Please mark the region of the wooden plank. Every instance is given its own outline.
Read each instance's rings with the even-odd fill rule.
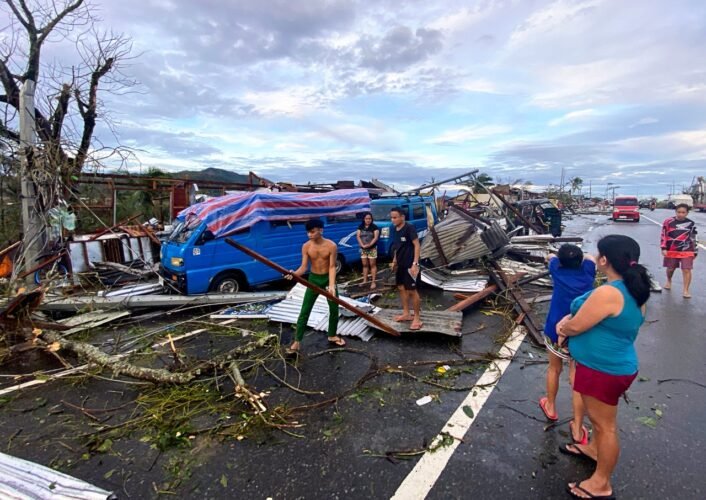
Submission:
[[[483,290],[472,295],[468,296],[463,300],[445,310],[453,312],[456,311],[461,311],[482,300],[488,296],[494,293],[498,290],[498,286],[494,284],[488,286]]]

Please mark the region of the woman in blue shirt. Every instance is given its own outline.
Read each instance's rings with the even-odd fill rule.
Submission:
[[[559,448],[563,453],[597,460],[595,471],[591,477],[581,482],[569,483],[568,490],[573,497],[614,499],[611,477],[619,456],[619,445],[616,420],[618,401],[637,376],[638,364],[634,343],[644,319],[645,305],[650,295],[650,281],[646,268],[639,264],[640,248],[635,239],[622,235],[608,235],[598,242],[597,268],[606,275],[608,283],[575,299],[571,306],[571,314],[563,318],[556,327],[560,342],[569,336],[569,351],[576,364],[574,390],[581,394],[585,408],[594,430],[591,442],[585,445],[571,443]]]

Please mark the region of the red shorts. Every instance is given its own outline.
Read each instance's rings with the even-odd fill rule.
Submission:
[[[664,257],[663,262],[663,267],[670,269],[680,268],[684,270],[689,270],[693,269],[694,257],[684,257],[680,258],[672,257]]]
[[[585,395],[593,397],[611,406],[617,406],[620,398],[628,389],[636,377],[637,373],[630,375],[613,375],[598,371],[580,364],[576,361],[576,369],[573,390]]]

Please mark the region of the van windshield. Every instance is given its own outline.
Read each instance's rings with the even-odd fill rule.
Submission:
[[[371,211],[372,215],[375,222],[384,222],[390,220],[390,209],[393,207],[389,205],[371,205]]]
[[[616,198],[615,202],[615,206],[637,206],[638,204],[637,199],[635,198]]]
[[[184,243],[189,240],[193,234],[200,226],[202,222],[195,220],[188,224],[181,222],[179,222],[170,235],[167,241],[178,243]]]

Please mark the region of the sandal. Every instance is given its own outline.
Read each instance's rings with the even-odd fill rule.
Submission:
[[[591,493],[580,485],[580,482],[576,482],[567,484],[567,491],[572,497],[579,498],[593,499],[608,500],[615,500],[616,497],[612,493],[608,495],[595,495]],[[578,490],[586,496],[579,495],[573,490]]]
[[[568,443],[559,447],[559,451],[563,454],[571,456],[578,458],[585,459],[593,462],[597,461],[592,457],[587,454],[582,450],[574,443]]]
[[[346,343],[344,339],[338,336],[334,337],[329,337],[328,342],[331,344],[335,344],[336,346],[343,347],[347,344]]]
[[[559,418],[557,414],[549,414],[547,410],[546,409],[546,403],[548,402],[548,398],[546,397],[542,397],[539,401],[539,405],[547,419],[553,422],[555,422],[559,420]]]

